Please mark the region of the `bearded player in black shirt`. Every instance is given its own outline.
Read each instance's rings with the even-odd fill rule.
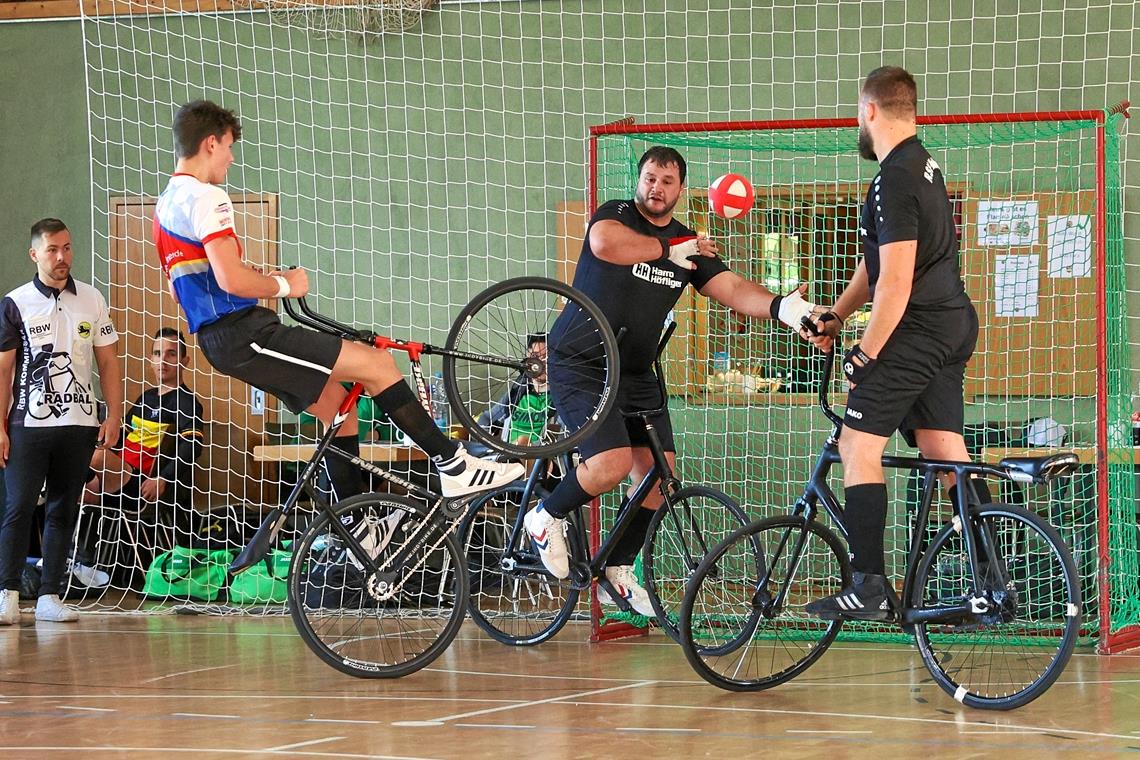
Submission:
[[[890,436],[896,429],[927,458],[949,461],[969,461],[963,435],[963,385],[965,366],[973,352],[978,334],[978,318],[962,283],[958,259],[959,249],[952,208],[941,169],[916,137],[917,90],[913,77],[901,67],[881,67],[871,72],[861,88],[858,111],[860,156],[880,162],[880,170],[868,189],[860,221],[864,255],[849,284],[830,311],[815,320],[821,336],[803,335],[824,350],[829,349],[844,320],[871,299],[871,315],[860,341],[847,351],[841,364],[851,387],[838,446],[844,469],[845,517],[854,573],[853,584],[834,595],[807,604],[808,612],[825,619],[886,620],[898,602],[885,576],[884,537],[888,501],[881,459]],[[982,504],[992,501],[982,480],[971,481]],[[952,474],[944,483],[957,498]]]
[[[781,297],[729,271],[718,255],[718,243],[697,234],[673,217],[673,210],[685,186],[686,162],[676,150],[658,145],[641,156],[635,198],[604,203],[591,218],[572,284],[599,305],[615,332],[626,329],[619,346],[621,371],[615,406],[596,433],[580,445],[582,463],[561,482],[547,498],[525,516],[525,525],[548,571],[560,579],[570,576],[564,518],[573,510],[614,487],[631,474],[636,484],[653,466],[645,429],[639,420],[627,420],[620,411],[655,409],[660,403],[658,384],[652,367],[664,322],[687,284],[692,284],[701,294],[743,314],[780,320],[797,330],[813,308],[798,290]],[[644,542],[653,511],[662,504],[660,494],[653,490],[612,554],[605,576],[612,586],[639,614],[654,615],[647,594],[634,577],[633,563]],[[565,312],[551,330],[548,342],[550,391],[560,416],[575,427],[583,424],[597,394],[582,394],[591,401],[581,405],[574,401],[583,376],[560,365],[559,355],[572,356],[575,313]],[[652,419],[672,465],[675,448],[668,411]],[[601,603],[614,603],[600,588]]]

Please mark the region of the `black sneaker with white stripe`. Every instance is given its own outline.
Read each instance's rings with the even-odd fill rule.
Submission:
[[[893,618],[897,605],[897,599],[885,576],[858,572],[854,572],[852,584],[836,594],[808,603],[805,608],[808,614],[826,620],[839,620],[843,619],[873,621],[884,621]]]
[[[460,463],[444,463],[438,467],[443,497],[452,498],[494,489],[522,478],[527,473],[523,465],[515,462],[496,462],[477,458],[465,451],[461,445],[457,453]]]

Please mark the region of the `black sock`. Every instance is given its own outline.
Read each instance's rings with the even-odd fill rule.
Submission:
[[[656,510],[643,507],[639,507],[628,528],[619,540],[613,552],[607,562],[608,566],[632,565],[643,548],[650,523]],[[623,499],[623,509],[627,500]]]
[[[326,453],[324,457],[324,463],[333,492],[333,503],[340,501],[363,492],[363,485],[360,468],[334,453]],[[334,437],[330,445],[352,456],[359,457],[360,451],[359,441],[356,435]]]
[[[852,555],[852,566],[854,571],[885,576],[884,536],[886,524],[887,502],[886,485],[881,483],[870,483],[845,487],[846,501],[844,519],[848,532],[848,540]]]
[[[384,390],[373,398],[375,402],[402,431],[435,461],[445,460],[454,457],[458,450],[458,444],[448,439],[427,414],[420,402],[407,384],[401,381]]]
[[[577,476],[577,470],[575,467],[562,481],[547,498],[542,501],[543,509],[556,518],[564,518],[572,511],[580,507],[594,498],[594,496],[586,492],[579,483]]]

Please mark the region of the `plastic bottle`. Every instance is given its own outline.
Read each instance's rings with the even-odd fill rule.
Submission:
[[[429,391],[434,421],[445,436],[449,435],[450,429],[450,410],[441,372],[436,372],[433,376],[429,386]]]

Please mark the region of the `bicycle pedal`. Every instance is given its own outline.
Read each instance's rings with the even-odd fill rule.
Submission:
[[[600,589],[605,591],[611,601],[609,603],[617,607],[619,611],[627,613],[638,614],[632,607],[627,599],[621,596],[604,575],[597,578],[597,582]]]

